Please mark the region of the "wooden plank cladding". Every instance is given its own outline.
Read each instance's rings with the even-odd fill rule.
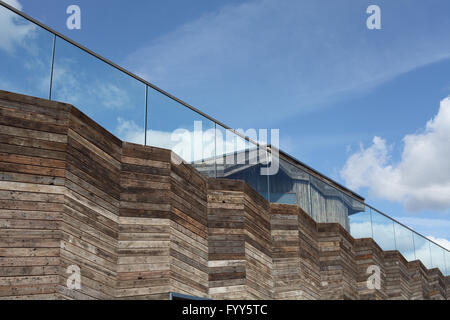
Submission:
[[[271,226],[273,253],[273,267],[274,289],[273,297],[276,299],[289,299],[312,300],[320,298],[320,276],[319,253],[317,238],[317,225],[310,217],[310,216],[297,206],[278,204],[271,204]]]
[[[61,264],[59,292],[62,298],[73,299],[110,299],[116,297],[118,221],[120,200],[120,175],[121,171],[120,154],[123,143],[73,107],[68,115],[69,121],[67,132],[66,168],[65,185],[65,203],[64,210],[60,223],[61,238],[60,249]],[[67,271],[72,266],[80,267],[81,277],[81,290],[71,290],[66,287],[71,274]]]
[[[218,180],[216,181],[209,181],[208,186],[208,256],[209,278],[209,294],[214,299],[222,299],[226,298],[237,299],[245,299],[247,296],[246,284],[245,223],[245,211],[243,188],[243,182],[239,181],[225,180]]]
[[[270,299],[272,295],[273,282],[272,275],[272,262],[270,220],[269,216],[270,206],[262,197],[241,180],[210,179],[208,185],[209,271],[209,278],[210,282],[209,293],[213,299]]]
[[[34,98],[2,92],[0,96],[0,295],[1,299],[13,299],[17,297],[24,299],[58,299],[58,288],[60,280],[60,244],[61,238],[60,221],[64,211],[65,195],[65,165],[66,161],[68,114],[70,106],[41,100],[38,104]]]
[[[131,144],[124,143],[122,151],[122,170],[120,179],[121,189],[119,216],[118,256],[117,297],[121,299],[167,299],[170,291],[170,201],[167,195],[170,190],[170,153],[164,150],[148,149]]]
[[[383,300],[395,297],[395,292],[397,287],[394,283],[390,289],[388,282],[387,270],[391,267],[395,269],[398,265],[394,262],[393,266],[389,261],[384,260],[383,251],[376,243],[373,239],[367,238],[369,239],[356,239],[354,248],[357,273],[356,283],[359,299],[370,300]],[[379,266],[380,278],[379,288],[369,288],[367,284],[368,278],[374,271],[370,270],[371,266]],[[405,297],[405,299],[408,299],[408,287],[404,287]],[[400,281],[400,274],[395,274],[394,279]]]
[[[320,262],[321,288],[321,299],[333,300],[336,299],[353,300],[358,299],[356,281],[357,269],[354,248],[354,240],[340,224],[323,223],[318,225],[319,258]]]
[[[177,155],[168,150],[122,142],[74,107],[66,104],[0,91],[0,299],[170,299],[170,292],[215,299],[448,299],[450,280],[437,269],[429,270],[419,261],[407,262],[398,251],[384,251],[371,239],[354,239],[340,225],[317,223],[297,206],[269,203],[243,181],[206,178],[191,166],[181,162]],[[380,287],[373,289],[367,286],[370,266],[378,266],[380,271]],[[81,287],[71,286],[77,283],[78,269]]]

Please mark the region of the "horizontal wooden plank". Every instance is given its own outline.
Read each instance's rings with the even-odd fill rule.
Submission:
[[[59,256],[59,248],[0,248],[0,256],[3,257],[55,257]]]

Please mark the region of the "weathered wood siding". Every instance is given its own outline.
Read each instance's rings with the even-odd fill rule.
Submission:
[[[449,299],[449,280],[437,269],[429,270],[419,261],[407,262],[398,251],[383,252],[372,239],[355,239],[339,224],[317,223],[304,211],[295,205],[270,204],[246,183],[236,180],[208,179],[191,166],[183,163],[172,151],[122,142],[72,106],[0,91],[0,299],[169,299],[171,292],[216,299]],[[381,287],[377,291],[367,288],[368,268],[373,264],[381,269]],[[70,265],[81,269],[81,289],[70,289],[68,285]]]
[[[213,299],[270,299],[272,295],[273,282],[272,275],[272,252],[269,214],[270,208],[268,202],[242,181],[227,180],[219,179],[215,180],[211,179],[208,184],[208,215],[209,241],[209,293]]]
[[[354,251],[357,268],[357,275],[356,282],[359,299],[368,300],[384,300],[388,298],[388,293],[389,286],[387,282],[387,278],[386,271],[388,267],[384,260],[383,254],[383,250],[378,246],[374,240],[369,238],[370,239],[356,239]],[[373,289],[368,287],[367,282],[369,277],[375,272],[370,269],[371,266],[378,266],[380,270],[380,288]]]
[[[120,182],[122,142],[102,128],[75,108],[71,108],[68,116],[66,161],[64,210],[60,223],[60,256],[61,260],[59,290],[61,297],[76,299],[110,299],[115,297],[115,293],[117,273],[117,252],[118,223],[120,200]],[[66,284],[70,275],[67,271],[71,265],[78,266],[81,270],[81,290],[69,290]]]
[[[170,251],[171,259],[170,263],[171,273],[171,291],[201,297],[207,297],[209,288],[208,283],[208,224],[207,197],[207,179],[189,165],[183,164],[176,165],[172,162],[170,176],[171,187],[170,198],[171,203],[170,242]]]
[[[412,295],[412,288],[409,283],[413,283],[411,277],[410,273],[408,269],[408,263],[399,252],[395,251],[386,251],[383,255],[383,260],[385,268],[385,291],[389,299],[394,300],[404,300],[411,299]]]
[[[321,283],[321,299],[343,299],[354,300],[359,298],[358,293],[356,280],[357,272],[357,268],[354,249],[354,240],[344,228],[339,224],[331,224],[327,223],[318,225],[318,236]]]
[[[116,296],[121,299],[168,299],[170,288],[170,219],[171,215],[170,208],[170,152],[165,150],[144,147],[131,144],[123,143],[121,163],[122,167],[120,181],[121,188],[119,218],[117,287]]]
[[[273,276],[274,286],[273,299],[302,299],[305,297],[304,286],[304,282],[302,278],[302,272],[300,254],[299,217],[298,212],[299,208],[295,206],[277,205],[272,204],[270,215],[272,242]]]
[[[13,299],[17,297],[24,299],[54,299],[58,297],[58,285],[60,281],[60,244],[61,234],[60,221],[65,207],[65,177],[68,116],[69,106],[61,104],[36,100],[29,97],[19,96],[4,92],[0,93],[0,298]]]

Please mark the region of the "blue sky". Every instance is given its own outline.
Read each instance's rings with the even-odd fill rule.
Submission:
[[[282,149],[327,175],[351,187],[366,198],[368,203],[405,223],[427,236],[450,239],[450,168],[446,161],[450,156],[450,125],[445,98],[450,95],[450,33],[450,3],[445,0],[417,1],[413,0],[375,1],[344,0],[340,1],[252,0],[144,1],[80,0],[19,0],[23,11],[58,31],[133,72],[234,128],[279,128]],[[81,57],[76,61],[62,57],[57,60],[61,79],[65,79],[68,92],[58,91],[60,100],[74,93],[95,95],[104,91],[116,93],[112,100],[120,100],[120,85],[139,93],[142,87],[113,74],[115,86],[98,88],[97,92],[88,93],[72,84],[83,79],[83,71],[78,79],[67,77],[67,69],[89,65],[88,57]],[[141,111],[115,109],[122,119],[120,131],[143,127]],[[82,11],[82,30],[66,29],[66,7],[72,4],[78,4]],[[382,15],[382,30],[366,29],[366,8],[372,4],[380,5]],[[38,54],[30,48],[30,58],[44,54],[51,41],[42,33],[43,44]],[[136,95],[126,103],[137,106],[142,103],[140,96]],[[105,116],[103,120],[106,127],[116,120]],[[427,154],[435,156],[430,161],[426,158]],[[41,76],[46,79],[44,65]],[[91,116],[98,118],[94,111]]]

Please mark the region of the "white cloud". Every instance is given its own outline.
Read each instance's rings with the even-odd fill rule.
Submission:
[[[110,109],[121,109],[126,108],[130,101],[128,94],[125,90],[111,83],[98,82],[94,86],[90,88],[88,92],[92,95],[99,97],[103,102],[104,106]]]
[[[161,148],[172,150],[188,163],[205,159],[210,159],[215,157],[215,136],[214,129],[199,131],[199,135],[194,134],[194,131],[190,131],[183,129],[177,129],[172,132],[157,130],[147,130],[147,145],[155,146]],[[118,125],[116,130],[120,139],[129,142],[141,144],[144,140],[145,134],[145,130],[134,122],[118,118]]]
[[[403,140],[403,151],[399,162],[394,164],[390,156],[392,150],[382,138],[375,137],[371,146],[367,148],[361,146],[360,150],[349,157],[344,167],[341,171],[341,175],[348,187],[356,190],[360,188],[367,187],[372,195],[379,198],[402,203],[408,211],[433,210],[448,212],[450,205],[450,97],[441,101],[439,113],[427,123],[425,130],[421,133],[406,135]]]
[[[64,102],[69,102],[76,105],[80,102],[82,94],[86,92],[90,89],[89,86],[83,90],[82,85],[83,82],[78,80],[75,75],[75,72],[71,72],[72,68],[72,60],[63,59],[57,64],[55,64],[53,72],[53,95],[52,99]],[[46,78],[42,83],[49,83],[49,79]]]
[[[142,141],[144,141],[145,134],[145,130],[137,125],[134,121],[130,121],[124,120],[125,119],[119,117],[117,120],[118,124],[116,130],[119,136],[119,138],[125,141],[138,144],[142,144]]]
[[[444,238],[438,238],[431,236],[427,236],[427,238],[443,247],[444,248],[450,251],[450,241]]]
[[[80,68],[76,61],[70,58],[65,58],[57,61],[54,68],[53,81],[53,99],[64,102],[69,102],[75,105],[84,106],[88,105],[93,108],[100,109],[106,109],[116,111],[122,111],[134,107],[130,97],[130,92],[135,92],[134,87],[119,86],[120,81],[115,81],[115,77],[103,78],[100,76],[95,77],[97,71],[93,68],[88,71]],[[49,85],[49,76],[46,76],[41,82],[44,87]],[[104,66],[100,63],[98,66]]]
[[[168,149],[173,151],[187,162],[206,160],[212,159],[216,157],[216,148],[219,150],[218,155],[230,154],[236,151],[249,150],[249,145],[244,143],[241,139],[235,140],[230,136],[222,136],[221,131],[212,129],[203,130],[201,127],[196,130],[188,130],[179,128],[172,131],[150,130],[147,131],[147,145]],[[126,120],[118,117],[116,131],[119,138],[125,141],[139,144],[143,143],[145,135],[145,129],[139,126],[133,121]]]
[[[30,23],[24,23],[19,21],[20,19],[16,14],[10,11],[3,7],[0,7],[0,49],[5,51],[10,54],[14,54],[16,46],[26,46],[26,39],[27,39],[33,36],[33,32],[37,27]],[[21,4],[16,0],[8,0],[5,2],[18,9],[21,10],[22,8]]]

